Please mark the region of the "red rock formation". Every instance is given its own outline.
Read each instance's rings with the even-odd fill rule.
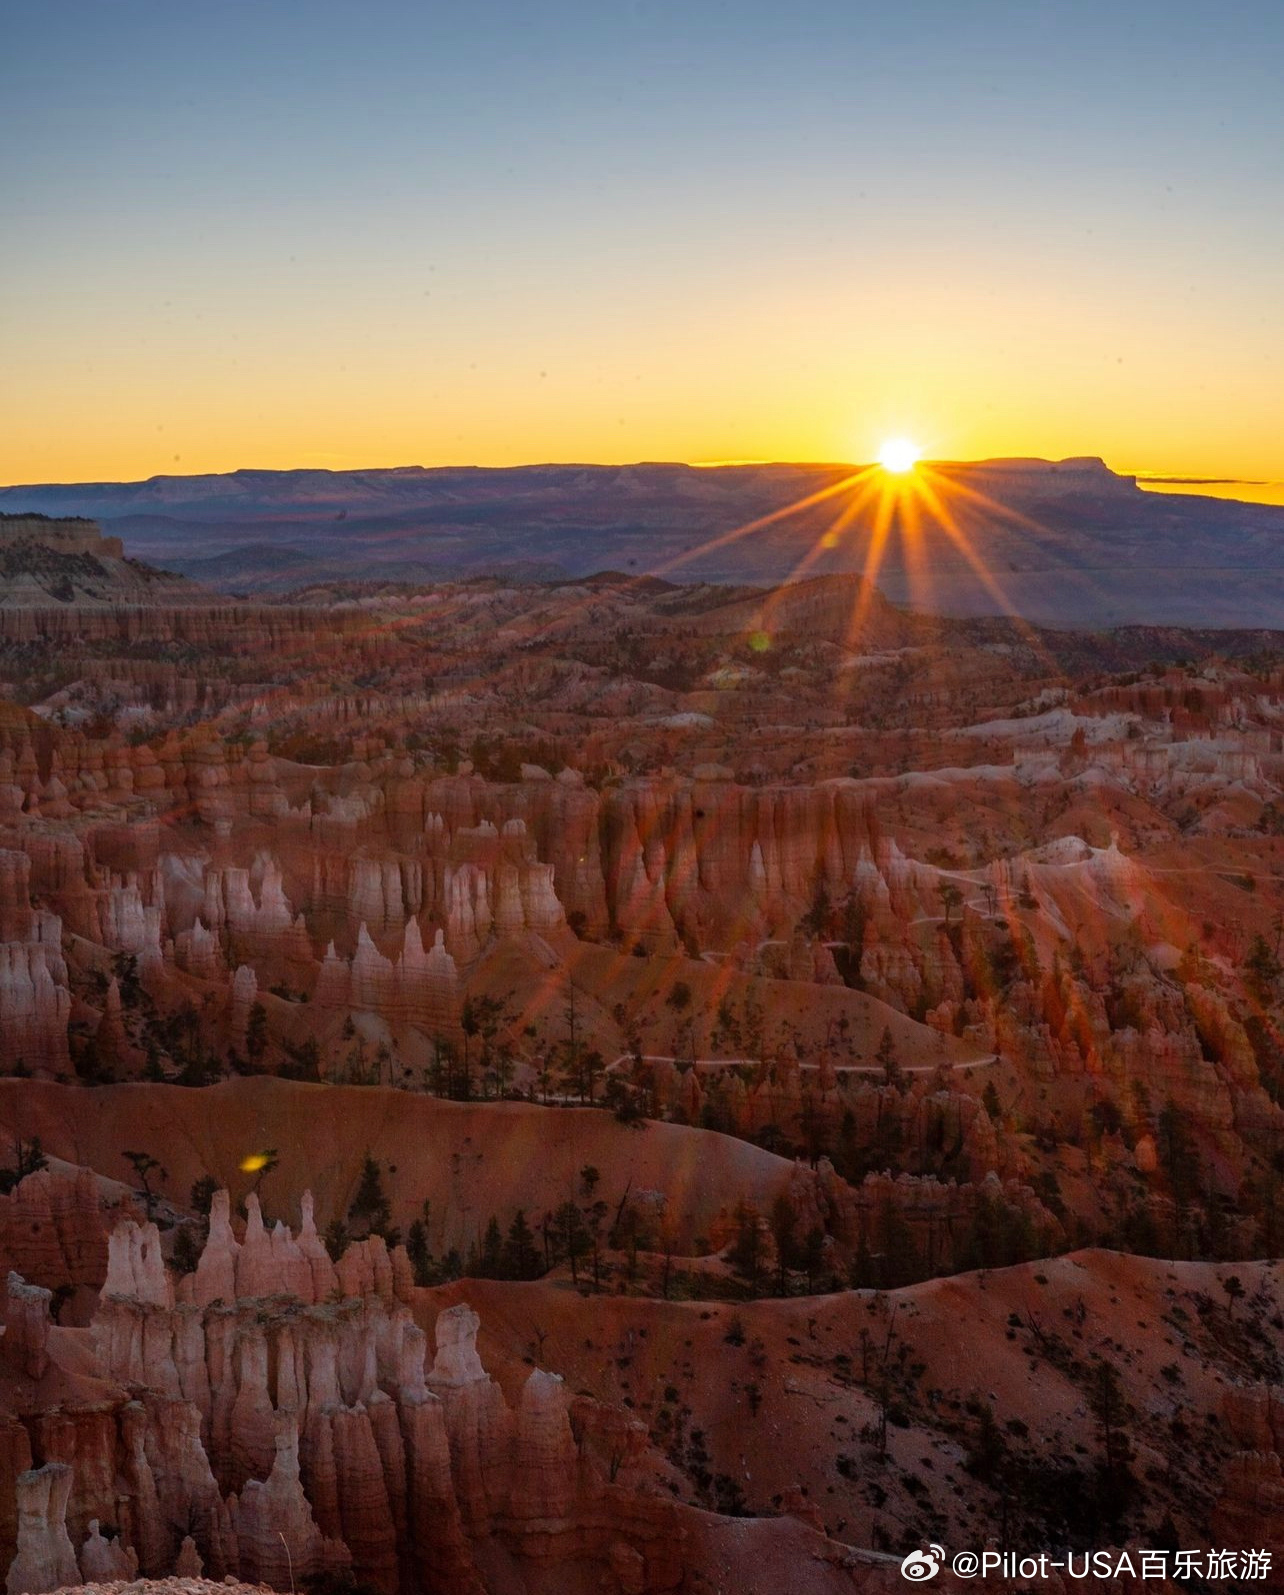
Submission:
[[[52,1294],[49,1290],[26,1282],[11,1270],[7,1277],[4,1297],[0,1310],[4,1331],[2,1350],[7,1360],[27,1378],[34,1381],[42,1378],[48,1366],[48,1341],[51,1324],[49,1311]]]
[[[159,1268],[155,1228],[126,1221],[112,1233],[107,1280],[93,1330],[104,1378],[138,1392],[137,1398],[41,1420],[41,1447],[58,1461],[17,1487],[22,1518],[10,1589],[43,1591],[69,1549],[68,1522],[85,1538],[84,1576],[125,1575],[134,1563],[153,1575],[193,1561],[276,1585],[343,1568],[383,1591],[449,1586],[481,1595],[495,1554],[544,1566],[590,1563],[616,1587],[649,1592],[672,1588],[680,1578],[681,1508],[638,1493],[632,1475],[645,1432],[584,1399],[569,1404],[560,1378],[534,1370],[514,1411],[476,1355],[477,1316],[463,1303],[439,1315],[436,1357],[427,1368],[425,1337],[390,1288],[382,1295],[366,1264],[336,1271],[340,1289],[314,1300],[331,1276],[312,1277],[310,1203],[300,1239],[265,1230],[253,1205],[244,1243],[231,1240],[225,1193],[219,1194],[201,1267],[177,1296]],[[194,1300],[219,1282],[234,1292],[292,1279],[304,1295]],[[108,1543],[96,1526],[115,1505],[122,1538]],[[348,1274],[358,1277],[364,1295],[337,1300]],[[267,1277],[272,1257],[293,1259],[293,1273]],[[16,1281],[11,1300],[30,1289]]]
[[[118,1537],[104,1537],[101,1533],[98,1519],[91,1519],[88,1534],[81,1548],[78,1559],[82,1578],[87,1582],[110,1582],[120,1580],[128,1581],[138,1574],[137,1552],[124,1546]]]
[[[70,1065],[67,1029],[72,1003],[67,988],[67,970],[58,946],[59,932],[55,927],[37,927],[44,930],[40,940],[23,943],[0,943],[0,1042],[6,1057],[31,1069],[63,1074]]]
[[[80,1574],[66,1526],[66,1508],[72,1485],[72,1470],[61,1463],[50,1463],[39,1469],[25,1472],[17,1479],[17,1549],[6,1578],[7,1595],[37,1595],[80,1582]]]
[[[67,1172],[44,1169],[27,1176],[7,1195],[0,1195],[0,1268],[14,1270],[32,1283],[54,1289],[62,1286],[99,1288],[105,1276],[107,1264],[107,1234],[94,1175],[87,1168]]]

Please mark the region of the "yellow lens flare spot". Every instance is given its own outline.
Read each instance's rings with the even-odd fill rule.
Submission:
[[[896,437],[884,440],[879,452],[879,462],[883,469],[892,474],[903,474],[912,470],[920,458],[919,448],[912,440],[904,437]]]
[[[770,639],[767,633],[762,631],[756,631],[750,635],[748,640],[750,648],[756,652],[765,652],[771,647]]]
[[[239,1165],[241,1171],[247,1173],[257,1173],[268,1165],[270,1159],[268,1154],[260,1152],[251,1154],[242,1159]]]

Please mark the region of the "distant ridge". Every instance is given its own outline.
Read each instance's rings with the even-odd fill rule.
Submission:
[[[0,489],[0,510],[94,517],[133,552],[233,591],[283,592],[308,583],[359,579],[424,583],[498,572],[526,581],[584,577],[609,566],[630,578],[770,584],[797,576],[864,572],[869,560],[874,514],[857,515],[835,539],[825,537],[844,501],[840,492],[801,514],[783,514],[791,505],[843,482],[856,468],[842,464],[641,464],[613,466],[558,464],[492,468],[410,466],[351,471],[246,469],[218,475],[157,477],[134,483],[46,484]],[[950,530],[922,516],[915,536],[908,516],[894,516],[876,581],[889,600],[928,612],[970,617],[1012,612],[1046,625],[1102,627],[1135,624],[1271,627],[1284,623],[1284,508],[1186,495],[1152,495],[1093,456],[1051,461],[1021,458],[932,463],[929,478],[950,510]],[[768,520],[743,537],[737,529]]]

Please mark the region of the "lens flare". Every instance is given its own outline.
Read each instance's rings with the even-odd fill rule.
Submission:
[[[893,474],[903,474],[913,469],[920,457],[918,446],[910,439],[903,437],[896,437],[884,440],[879,453],[879,462],[884,470]]]

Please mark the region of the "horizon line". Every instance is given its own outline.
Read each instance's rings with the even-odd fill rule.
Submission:
[[[161,481],[182,481],[243,475],[290,475],[299,474],[346,475],[462,471],[491,472],[562,469],[611,470],[658,468],[709,470],[758,468],[818,470],[856,470],[878,468],[878,459],[866,460],[745,456],[713,459],[634,458],[630,459],[534,459],[505,464],[476,461],[434,464],[408,462],[386,465],[241,465],[222,470],[158,471],[142,477],[7,481],[0,483],[0,493],[14,490],[108,486],[139,486]],[[920,457],[915,467],[954,467],[1000,465],[1041,465],[1096,464],[1120,478],[1135,479],[1139,473],[1119,471],[1108,465],[1103,455],[1074,454],[1057,457],[1025,454],[976,456],[972,458]],[[1144,473],[1155,480],[1190,481],[1235,481],[1239,478],[1187,477],[1157,473]]]
[[[227,470],[153,473],[145,477],[2,482],[0,496],[6,498],[26,492],[70,492],[112,488],[144,488],[152,485],[244,476],[322,475],[331,477],[372,475],[472,473],[482,474],[556,470],[621,471],[640,469],[668,469],[710,471],[756,470],[847,471],[877,468],[878,462],[763,457],[711,459],[533,460],[509,464],[474,462],[426,465],[419,463],[339,466],[313,465],[241,465]],[[1099,454],[1072,454],[1057,458],[1022,454],[981,456],[974,458],[921,458],[915,466],[948,470],[1025,466],[1093,465],[1142,492],[1215,499],[1262,507],[1284,507],[1284,480],[1151,470],[1117,471]],[[1246,489],[1244,494],[1226,490]]]

